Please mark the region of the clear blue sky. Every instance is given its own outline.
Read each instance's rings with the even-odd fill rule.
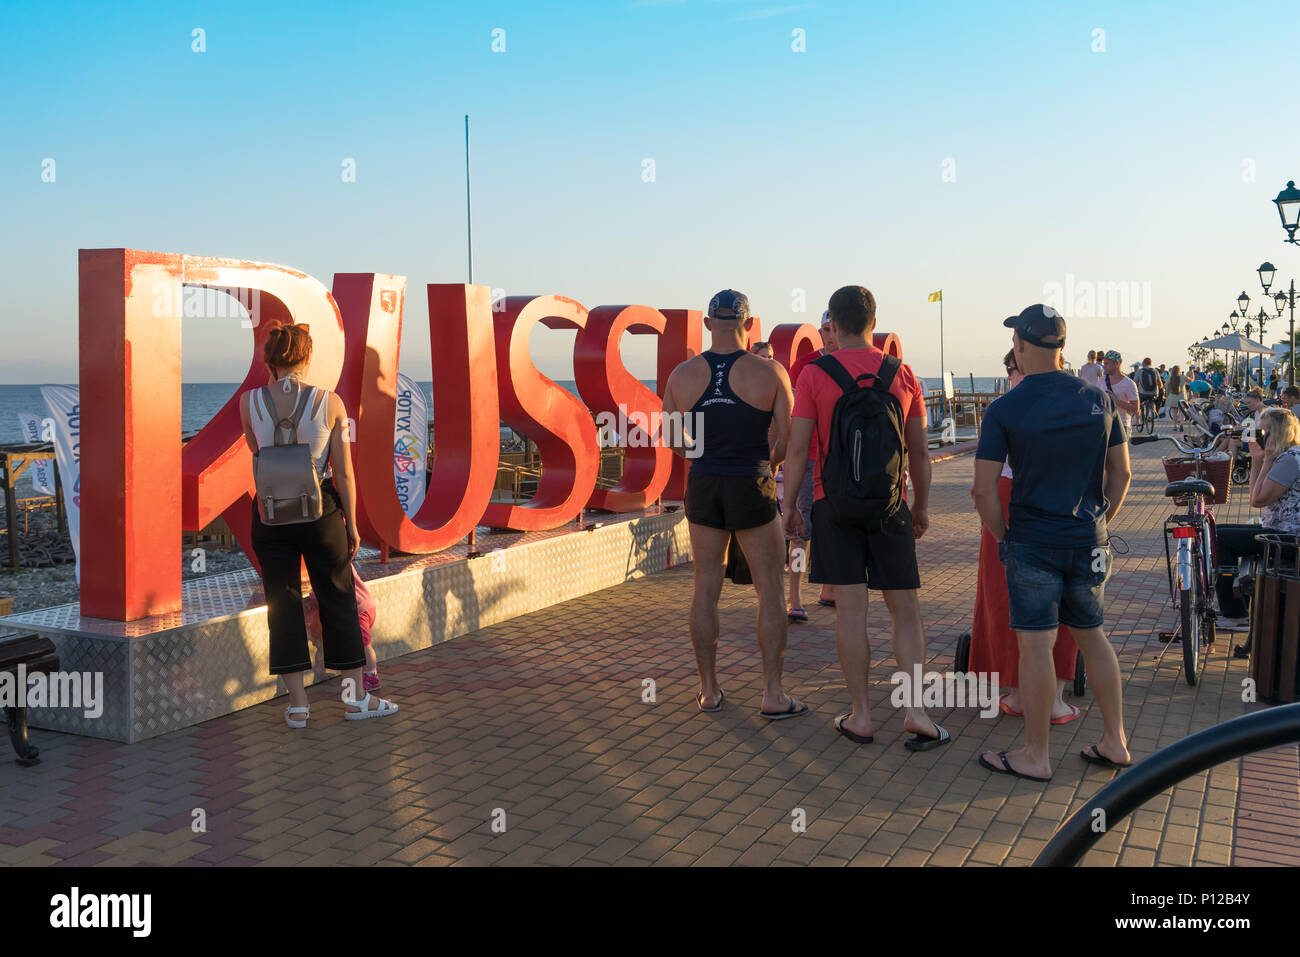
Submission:
[[[1285,246],[1271,198],[1299,169],[1293,4],[1261,2],[1239,11],[1214,3],[877,3],[759,0],[606,3],[16,4],[0,7],[2,252],[8,289],[0,319],[0,383],[75,380],[77,248],[119,246],[270,261],[302,269],[329,286],[334,272],[380,270],[409,278],[403,368],[427,379],[429,350],[423,283],[465,279],[463,114],[472,114],[476,280],[512,294],[563,293],[591,306],[623,302],[702,308],[719,287],[742,288],[766,323],[817,319],[829,293],[846,282],[867,284],[879,298],[880,328],[902,336],[905,357],[926,377],[939,371],[938,314],[926,294],[944,288],[947,367],[959,374],[993,375],[1010,336],[999,320],[1044,296],[1048,283],[1122,283],[1150,300],[1149,316],[1082,316],[1068,304],[1071,362],[1095,345],[1180,363],[1186,344],[1220,325],[1243,288],[1259,301],[1255,266],[1269,258],[1285,280],[1300,272],[1300,249]],[[250,333],[231,321],[186,320],[187,381],[236,381],[246,367]],[[571,335],[538,330],[533,353],[546,374],[569,379]],[[635,374],[653,370],[648,343],[623,349]],[[193,28],[206,30],[206,53],[191,52]],[[793,289],[806,290],[807,313],[792,313]],[[345,158],[356,160],[356,183],[340,181]],[[56,182],[41,182],[44,159],[56,160]],[[505,53],[492,52],[495,28],[505,29]],[[792,51],[792,31],[804,30],[806,52]],[[643,159],[655,161],[655,182],[642,181]]]

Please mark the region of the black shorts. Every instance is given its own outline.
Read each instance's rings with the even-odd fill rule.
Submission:
[[[778,513],[778,505],[775,479],[771,476],[733,476],[700,474],[692,470],[688,475],[685,502],[686,517],[691,523],[721,530],[739,530],[762,526],[770,522]]]
[[[915,590],[921,588],[910,509],[906,502],[877,530],[868,531],[860,527],[842,525],[835,523],[829,504],[822,498],[812,504],[812,556],[809,581],[816,584],[849,585],[865,583],[872,590]]]

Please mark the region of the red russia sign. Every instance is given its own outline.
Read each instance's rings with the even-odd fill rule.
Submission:
[[[593,413],[656,420],[663,403],[623,367],[619,350],[623,333],[656,335],[658,392],[675,366],[702,350],[702,312],[641,306],[601,306],[589,311],[576,301],[558,296],[508,297],[494,309],[486,286],[459,284],[428,284],[436,451],[429,489],[418,511],[408,519],[397,493],[392,454],[405,278],[381,274],[335,274],[332,293],[309,275],[272,264],[121,249],[80,250],[79,311],[82,493],[81,612],[87,616],[127,621],[177,610],[181,603],[181,572],[175,549],[183,531],[198,531],[222,515],[251,559],[252,469],[238,413],[238,394],[269,381],[260,357],[267,332],[275,324],[297,322],[309,325],[314,347],[307,382],[336,390],[356,424],[352,452],[358,487],[358,524],[364,543],[418,553],[438,552],[465,538],[479,523],[530,531],[561,526],[587,505],[617,511],[641,510],[661,497],[681,498],[688,465],[659,443],[628,441],[622,480],[613,489],[595,489],[599,448]],[[208,287],[255,304],[252,361],[241,387],[193,440],[181,448],[181,288]],[[498,465],[500,420],[536,442],[544,466],[537,494],[525,504],[489,503]],[[538,371],[527,351],[530,331],[538,322],[550,328],[577,329],[573,366],[581,402]],[[776,358],[788,369],[798,356],[821,346],[818,330],[807,324],[785,324],[772,331]],[[897,338],[877,334],[876,343],[897,355]]]

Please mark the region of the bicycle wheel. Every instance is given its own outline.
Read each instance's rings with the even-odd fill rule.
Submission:
[[[1202,619],[1196,598],[1194,586],[1180,590],[1181,637],[1183,652],[1183,667],[1186,680],[1189,685],[1196,685],[1199,674],[1199,663]]]
[[[1073,697],[1082,697],[1086,691],[1087,685],[1087,678],[1082,652],[1076,651],[1075,675],[1073,686]]]
[[[954,671],[957,673],[966,673],[969,669],[971,633],[967,632],[962,634],[957,641],[955,652]]]

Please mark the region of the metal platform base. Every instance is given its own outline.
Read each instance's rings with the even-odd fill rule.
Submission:
[[[31,726],[126,742],[143,740],[258,704],[283,692],[278,679],[269,675],[267,619],[260,579],[252,569],[191,580],[184,585],[182,611],[126,623],[81,617],[77,603],[2,617],[0,626],[37,632],[55,642],[64,672],[103,672],[103,714],[87,719],[79,709],[32,708],[27,715]],[[545,532],[477,534],[479,556],[471,559],[464,544],[434,555],[395,557],[381,564],[375,551],[363,549],[356,566],[376,600],[378,612],[371,639],[379,660],[391,659],[532,611],[690,561],[690,544],[683,511],[585,516],[603,525],[580,530],[577,523]]]

